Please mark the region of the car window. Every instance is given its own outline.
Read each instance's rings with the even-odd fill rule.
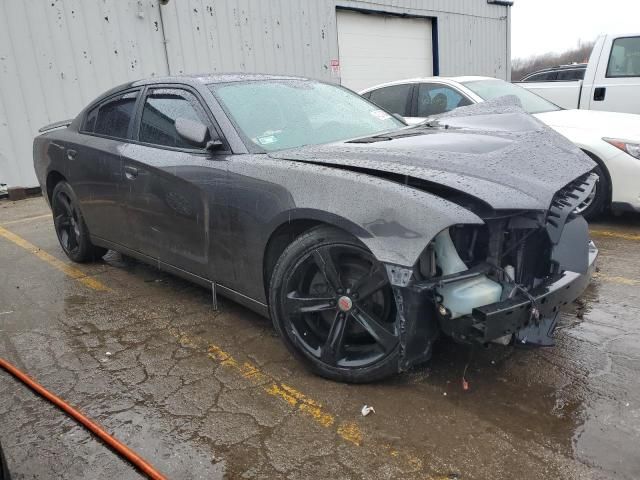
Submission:
[[[571,81],[580,80],[584,79],[585,69],[568,69],[564,70],[558,71],[557,76],[557,81]]]
[[[607,77],[640,77],[640,37],[625,37],[615,39],[613,43],[606,74]]]
[[[372,102],[390,112],[405,116],[409,115],[407,108],[410,93],[411,95],[412,84],[404,84],[380,88],[371,92],[369,98]]]
[[[357,94],[339,86],[308,80],[279,80],[275,79],[211,84],[209,87],[243,137],[264,150],[274,151],[303,146],[333,142],[369,136],[402,128],[405,124]]]
[[[541,81],[542,75],[544,74],[533,74],[523,79],[522,82],[532,82]]]
[[[93,132],[95,128],[95,124],[99,108],[99,105],[90,110],[86,116],[85,119],[82,130],[88,132]]]
[[[87,116],[84,127],[84,131],[117,138],[128,138],[129,127],[135,111],[135,106],[138,92],[129,92],[104,103],[90,111]]]
[[[528,82],[536,82],[553,81],[557,79],[557,72],[555,71],[550,71],[546,72],[542,72],[537,74],[535,74],[529,77],[524,81]]]
[[[426,117],[450,111],[458,107],[470,105],[472,102],[457,91],[450,87],[437,84],[420,84],[418,88],[417,107],[417,117]]]
[[[169,89],[157,89],[151,91],[146,97],[143,109],[138,139],[142,142],[165,146],[184,148],[195,148],[178,135],[175,126],[175,119],[184,118],[203,123],[208,123],[202,114],[198,112],[199,103],[193,94],[183,90]]]
[[[519,99],[524,110],[531,114],[561,110],[561,108],[551,102],[520,86],[498,79],[487,79],[485,80],[477,80],[461,82],[464,86],[476,94],[484,100],[489,100],[505,96],[514,96]]]

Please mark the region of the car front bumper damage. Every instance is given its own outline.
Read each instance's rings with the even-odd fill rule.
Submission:
[[[435,340],[441,332],[461,342],[473,344],[482,344],[513,335],[514,341],[534,345],[554,345],[551,338],[561,308],[576,299],[586,289],[594,272],[598,250],[592,241],[588,243],[588,261],[585,271],[581,273],[568,270],[551,277],[525,294],[517,294],[505,300],[473,309],[471,314],[452,319],[439,315],[436,307],[435,292],[436,282],[430,281],[417,282],[403,287],[393,286],[394,290],[400,323],[400,340],[403,351],[400,369],[405,370],[414,365],[428,360]],[[538,310],[538,315],[531,315],[534,308]]]

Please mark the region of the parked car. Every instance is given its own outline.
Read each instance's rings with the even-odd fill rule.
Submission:
[[[34,162],[37,176],[53,211],[55,229],[62,248],[70,259],[80,262],[97,258],[112,248],[212,289],[270,318],[289,349],[320,375],[343,381],[361,382],[379,379],[429,358],[434,340],[443,332],[460,341],[482,343],[498,339],[544,343],[553,329],[560,307],[576,298],[589,282],[598,250],[589,242],[586,221],[572,212],[594,188],[593,162],[565,139],[522,111],[487,103],[490,115],[479,105],[447,126],[409,126],[349,89],[297,77],[243,75],[156,78],[115,87],[91,103],[74,120],[53,126],[34,139]],[[504,127],[498,131],[481,127],[489,120]]]
[[[592,194],[577,210],[588,219],[596,218],[604,209],[611,208],[614,212],[640,211],[640,116],[631,114],[563,109],[528,90],[502,80],[485,77],[428,77],[393,82],[375,86],[365,90],[361,94],[383,108],[403,116],[411,124],[422,122],[429,117],[447,112],[461,106],[473,104],[508,95],[517,96],[525,110],[570,140],[579,147],[598,164],[594,170],[598,177],[597,187]]]
[[[640,33],[625,35],[601,35],[596,41],[583,76],[572,81],[559,81],[561,73],[540,73],[538,79],[528,78],[519,84],[563,108],[595,110],[640,114]],[[565,70],[561,75],[572,76],[569,70]]]
[[[520,82],[562,82],[579,80],[583,80],[587,66],[587,63],[573,63],[575,64],[570,64],[547,68],[536,71],[527,75],[520,80]]]

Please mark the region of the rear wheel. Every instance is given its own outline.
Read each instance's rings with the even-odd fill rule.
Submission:
[[[53,191],[51,204],[53,213],[55,230],[60,244],[64,252],[70,259],[76,262],[85,262],[101,258],[105,254],[107,250],[103,248],[94,246],[90,240],[89,232],[79,209],[77,199],[70,185],[64,181],[60,181],[55,187]]]
[[[395,302],[384,268],[366,248],[346,233],[331,227],[319,227],[296,239],[283,253],[274,269],[270,284],[270,310],[275,327],[289,349],[319,375],[335,380],[350,382],[370,382],[398,372],[399,341]]]

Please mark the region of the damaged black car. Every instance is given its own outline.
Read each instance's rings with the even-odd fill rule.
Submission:
[[[259,75],[215,75],[157,78],[120,85],[96,99],[73,120],[46,126],[34,141],[34,162],[39,181],[52,209],[57,236],[66,255],[77,263],[100,258],[111,248],[209,288],[215,301],[219,294],[270,318],[287,347],[316,373],[339,381],[368,382],[399,372],[430,358],[435,340],[443,334],[466,343],[515,342],[548,345],[561,308],[579,296],[590,280],[598,250],[590,241],[586,221],[573,211],[594,189],[593,162],[576,147],[506,98],[462,108],[431,122],[413,127],[345,88],[302,78]]]

